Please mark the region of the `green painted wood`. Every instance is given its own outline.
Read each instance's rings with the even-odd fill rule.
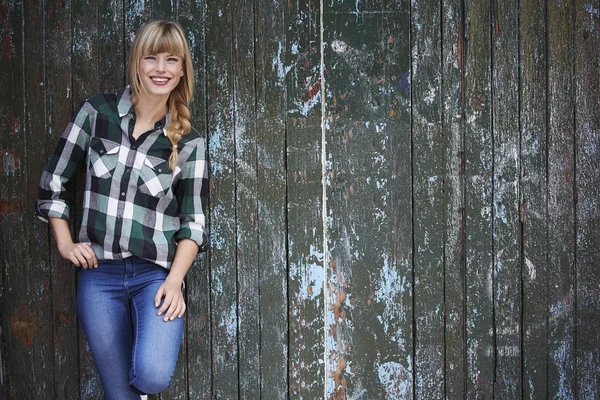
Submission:
[[[207,122],[210,158],[211,192],[211,208],[210,213],[212,244],[210,252],[211,285],[211,296],[212,366],[213,370],[212,385],[212,396],[219,398],[235,398],[239,390],[237,306],[237,266],[236,242],[235,159],[234,115],[234,92],[232,70],[232,3],[228,1],[208,1],[207,5],[206,24],[206,90],[208,114]]]
[[[324,273],[323,224],[322,157],[321,99],[320,36],[320,3],[312,0],[307,2],[290,2],[285,12],[286,29],[285,58],[286,79],[287,103],[286,131],[287,151],[287,206],[289,318],[289,362],[288,366],[289,394],[290,399],[315,399],[323,397],[325,385],[324,350]]]
[[[521,398],[521,306],[522,302],[521,289],[522,264],[521,259],[521,246],[519,153],[520,143],[519,120],[519,0],[513,1],[494,1],[492,13],[493,22],[492,41],[492,75],[493,163],[493,221],[492,225],[494,274],[493,278],[494,304],[494,344],[495,348],[494,385],[494,396],[500,398]]]
[[[285,64],[286,40],[285,23],[284,19],[286,3],[269,1],[256,1],[255,6],[256,42],[255,46],[257,143],[258,179],[257,184],[259,237],[260,325],[261,332],[260,343],[261,360],[260,371],[261,398],[276,399],[287,398],[288,388],[288,307],[287,269],[286,170],[286,95],[285,91],[287,68]]]
[[[491,54],[490,3],[482,0],[465,3],[465,56],[464,60],[465,78],[465,198],[466,217],[465,226],[466,236],[465,273],[466,297],[467,383],[467,398],[491,398],[493,391],[495,353],[493,287],[492,194],[493,159],[491,79],[490,72]]]
[[[257,171],[257,128],[255,98],[256,100],[254,53],[255,24],[253,16],[255,12],[253,3],[242,0],[233,2],[233,55],[232,64],[233,72],[235,113],[234,120],[235,142],[236,207],[237,217],[237,273],[238,295],[237,315],[239,352],[238,360],[239,370],[239,398],[261,398],[261,384],[260,367],[261,363],[260,330],[260,297],[259,228],[257,189],[258,182]]]
[[[152,6],[152,2],[144,0],[124,0],[123,8],[124,30],[124,48],[125,64],[127,65],[130,51],[136,31],[145,23],[151,21]],[[126,75],[126,83],[129,84],[128,79]]]
[[[547,30],[548,44],[548,134],[548,214],[547,218],[548,230],[548,307],[549,311],[548,332],[548,397],[553,398],[574,398],[575,394],[575,268],[575,212],[574,189],[575,181],[574,138],[574,115],[575,111],[573,73],[573,7],[571,3],[565,2],[558,3],[548,2],[548,26]]]
[[[340,2],[328,5],[323,11],[325,87],[325,128],[326,148],[325,173],[327,246],[326,250],[325,305],[326,318],[325,327],[326,399],[359,398],[408,398],[413,392],[412,228],[410,118],[410,18],[408,2],[378,4],[367,12],[348,10],[349,3]]]
[[[124,12],[122,0],[112,0],[98,2],[98,19],[97,23],[99,35],[98,46],[98,56],[97,60],[98,66],[100,85],[100,91],[107,93],[115,93],[124,86],[126,74],[125,70],[124,37]]]
[[[444,183],[445,160],[448,138],[442,134],[441,71],[441,7],[432,7],[430,2],[412,1],[411,5],[412,103],[412,136],[413,150],[412,173],[413,202],[414,280],[413,296],[414,300],[415,342],[415,380],[414,394],[418,398],[444,398],[444,243],[446,214],[446,199]]]
[[[522,347],[523,377],[522,388],[523,398],[529,399],[548,398],[547,361],[548,348],[547,343],[548,328],[547,283],[548,264],[547,255],[547,135],[547,111],[546,80],[547,76],[546,13],[545,5],[541,6],[538,1],[526,1],[521,4],[520,52],[521,68],[520,80],[521,84],[520,119],[521,133],[520,155],[521,163],[520,180],[522,238]]]
[[[20,394],[27,398],[34,398],[45,395],[43,388],[33,386],[29,383],[42,384],[44,380],[37,377],[36,368],[40,368],[37,334],[42,326],[37,309],[30,309],[31,282],[28,276],[28,268],[23,268],[24,263],[30,260],[28,245],[30,240],[30,227],[21,221],[29,206],[27,194],[27,162],[25,149],[26,139],[26,115],[25,103],[23,42],[25,33],[22,22],[25,17],[22,1],[13,1],[0,3],[0,29],[2,41],[0,64],[0,78],[2,82],[0,89],[0,146],[2,153],[0,181],[0,239],[2,244],[2,296],[1,300],[3,381],[5,396],[10,398]]]
[[[186,330],[186,361],[188,365],[187,373],[188,399],[207,399],[211,396],[212,358],[211,349],[210,272],[207,253],[197,259],[187,274],[186,282],[186,302],[187,308],[186,317],[187,321]],[[205,34],[205,13],[206,9],[204,0],[197,0],[178,4],[178,21],[187,35],[194,66],[195,82],[194,97],[190,105],[192,124],[199,133],[205,137],[207,133],[206,114],[207,95],[206,91]],[[209,220],[206,227],[210,226]]]
[[[156,20],[160,19],[167,20],[175,20],[178,15],[178,10],[179,2],[175,0],[151,0],[151,20]]]
[[[445,338],[444,359],[445,397],[451,399],[461,399],[466,397],[466,387],[465,276],[464,267],[465,263],[464,174],[464,64],[465,46],[462,1],[444,2],[442,9],[442,108],[442,135],[447,140],[443,184],[446,198],[444,264],[444,307]]]
[[[576,203],[576,331],[576,396],[580,399],[590,399],[600,396],[600,323],[597,318],[600,308],[600,293],[597,286],[600,281],[600,257],[598,250],[600,243],[600,82],[600,2],[580,0],[575,2],[575,32],[574,39],[575,59],[575,111]]]

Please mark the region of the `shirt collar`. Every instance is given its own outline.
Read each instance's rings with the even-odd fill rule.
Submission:
[[[123,92],[119,100],[117,107],[119,115],[121,118],[129,114],[133,115],[134,111],[131,96],[131,88],[129,84]],[[163,125],[163,134],[167,137],[167,130],[166,128],[169,124],[171,117],[169,111],[160,122],[164,121]]]

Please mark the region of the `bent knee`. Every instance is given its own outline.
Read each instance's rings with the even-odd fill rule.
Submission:
[[[148,394],[157,394],[167,389],[171,382],[172,375],[157,368],[143,368],[135,371],[135,375],[130,382],[138,391]]]

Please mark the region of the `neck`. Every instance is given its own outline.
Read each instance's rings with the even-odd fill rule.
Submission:
[[[166,107],[168,96],[164,98],[161,98],[146,96],[140,93],[134,100],[134,108],[136,115],[136,119],[143,122],[156,122],[163,118],[166,113]]]

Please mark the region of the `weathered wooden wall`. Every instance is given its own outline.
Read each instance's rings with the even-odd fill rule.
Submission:
[[[6,399],[100,399],[100,385],[75,314],[76,270],[59,257],[46,226],[32,216],[40,171],[76,107],[85,98],[99,91],[114,91],[124,85],[126,59],[133,32],[145,21],[160,18],[177,19],[187,32],[196,69],[196,96],[192,106],[195,127],[208,138],[211,167],[210,228],[213,248],[192,267],[187,279],[187,328],[174,383],[161,399],[459,399],[463,398],[600,399],[600,2],[596,0],[369,0],[209,0],[187,1],[149,0],[1,0],[0,5],[0,297],[2,390]],[[81,174],[72,185],[75,203],[80,203]]]

